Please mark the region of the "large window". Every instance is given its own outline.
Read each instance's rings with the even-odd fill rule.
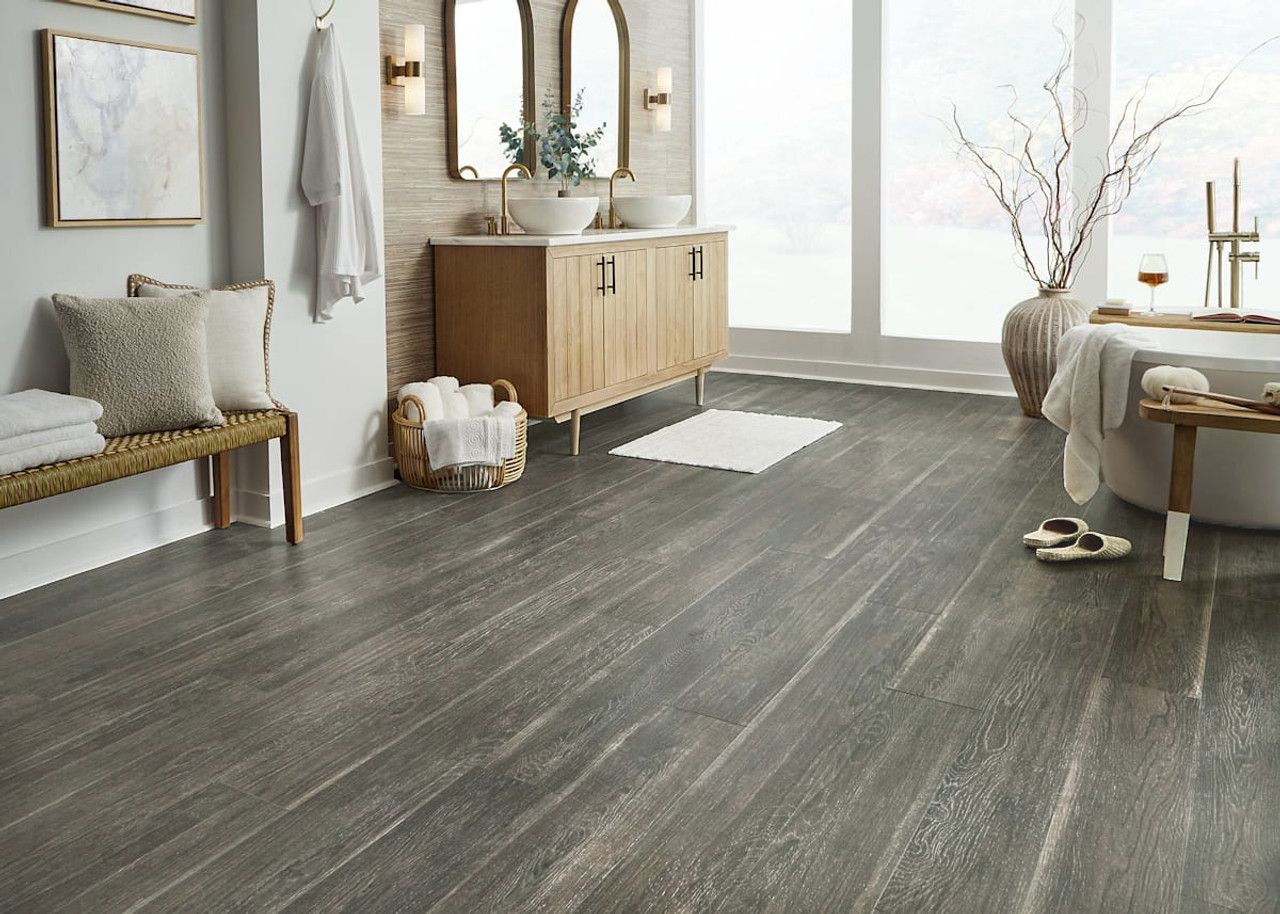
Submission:
[[[805,0],[802,10],[779,14],[776,4],[738,0],[705,0],[703,40],[703,221],[730,223],[738,228],[731,241],[731,322],[732,326],[849,333],[852,307],[851,177],[852,171],[852,3],[848,0]]]
[[[1035,294],[1034,285],[1015,260],[1008,222],[970,163],[960,159],[946,127],[955,106],[963,127],[984,141],[1008,142],[1006,111],[1017,95],[1019,111],[1038,112],[1047,102],[1041,86],[1064,51],[1053,24],[1062,19],[1060,0],[981,0],[941,5],[934,0],[893,0],[884,4],[885,30],[884,90],[886,101],[883,143],[882,334],[887,336],[999,342],[1003,318],[1012,305]]]
[[[1274,44],[1253,55],[1227,83],[1208,112],[1174,123],[1164,136],[1159,156],[1113,227],[1109,264],[1110,294],[1124,296],[1141,305],[1148,301],[1148,291],[1137,283],[1137,267],[1143,252],[1166,253],[1170,268],[1170,283],[1159,291],[1158,304],[1194,308],[1204,303],[1208,258],[1205,181],[1217,181],[1217,224],[1220,231],[1230,229],[1232,158],[1241,156],[1244,180],[1242,207],[1247,228],[1255,215],[1261,216],[1263,262],[1260,281],[1254,281],[1252,267],[1245,268],[1244,305],[1280,311],[1280,253],[1269,259],[1280,237],[1280,157],[1276,152],[1276,132],[1280,130],[1280,44]],[[1200,92],[1206,74],[1220,78],[1233,63],[1268,36],[1280,34],[1280,6],[1255,0],[1114,0],[1116,58],[1113,112],[1150,80],[1146,108],[1154,113]],[[1216,274],[1211,286],[1213,306],[1218,299]],[[1223,295],[1229,299],[1229,279]]]

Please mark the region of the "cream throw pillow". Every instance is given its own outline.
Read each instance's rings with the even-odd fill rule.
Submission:
[[[135,298],[93,299],[54,294],[53,302],[70,363],[70,394],[100,402],[104,410],[96,426],[105,437],[221,425],[224,420],[213,399],[207,369],[205,324],[209,309],[208,294],[200,293],[181,300],[180,306]]]
[[[273,301],[273,285],[269,280],[209,291],[210,307],[206,326],[209,376],[215,402],[221,410],[248,410],[271,409],[278,406],[270,393],[268,350]],[[194,287],[167,284],[134,274],[129,280],[130,294],[145,298],[172,298],[193,294]]]

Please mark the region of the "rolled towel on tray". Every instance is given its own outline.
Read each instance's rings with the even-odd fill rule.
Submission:
[[[1142,378],[1142,387],[1149,397],[1162,401],[1166,395],[1165,387],[1175,387],[1206,392],[1210,391],[1210,385],[1206,376],[1193,368],[1173,366],[1158,366],[1147,371]],[[1168,394],[1170,402],[1177,404],[1194,404],[1198,398],[1185,394]]]
[[[1263,394],[1265,402],[1274,405],[1280,406],[1280,382],[1270,383],[1265,385]]]
[[[102,406],[94,400],[36,389],[32,389],[0,396],[0,439],[9,439],[46,430],[97,422],[103,412]]]
[[[0,476],[6,475],[37,467],[100,454],[105,449],[105,439],[95,431],[91,434],[71,439],[48,442],[16,452],[0,454]]]

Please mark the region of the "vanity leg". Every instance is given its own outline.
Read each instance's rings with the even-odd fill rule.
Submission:
[[[571,452],[572,456],[579,456],[580,448],[581,410],[573,410],[571,416]]]
[[[699,369],[695,377],[696,403],[699,407],[703,406],[705,401],[705,381],[707,369]]]
[[[1196,426],[1175,426],[1169,502],[1164,545],[1164,579],[1181,582],[1183,576],[1185,553],[1188,538],[1193,485],[1195,452],[1197,433]]]

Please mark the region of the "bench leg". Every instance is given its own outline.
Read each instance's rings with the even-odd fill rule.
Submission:
[[[225,451],[211,456],[213,496],[212,501],[214,526],[219,529],[225,529],[231,525],[231,494],[230,487],[231,465],[231,451]]]
[[[1186,546],[1188,540],[1194,473],[1194,465],[1197,430],[1195,426],[1175,426],[1169,502],[1164,545],[1164,579],[1181,582],[1183,576]]]
[[[286,413],[286,433],[280,440],[280,450],[283,481],[286,528],[287,541],[292,544],[300,543],[303,538],[303,523],[301,501],[298,419],[296,413]]]

